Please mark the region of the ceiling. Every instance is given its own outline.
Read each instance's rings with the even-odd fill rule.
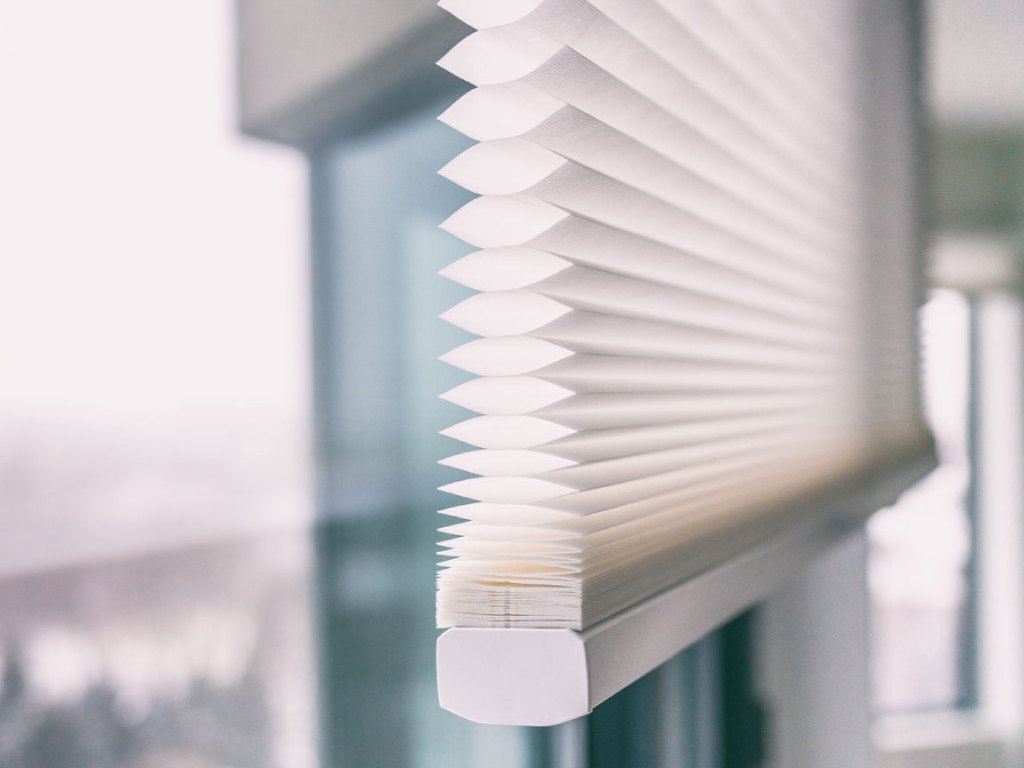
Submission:
[[[928,0],[931,78],[930,88],[936,116],[943,122],[978,123],[995,126],[1024,125],[1024,0]]]

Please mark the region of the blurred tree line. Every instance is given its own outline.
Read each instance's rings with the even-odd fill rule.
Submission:
[[[184,696],[162,696],[154,698],[141,718],[127,713],[113,687],[103,680],[92,683],[77,699],[59,702],[44,701],[33,695],[21,648],[17,642],[8,642],[3,650],[3,666],[0,682],[0,768],[273,768],[273,724],[262,683],[252,660],[243,675],[232,684],[220,685],[203,678],[194,678]]]

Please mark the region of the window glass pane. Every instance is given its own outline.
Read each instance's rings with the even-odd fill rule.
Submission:
[[[954,707],[970,696],[963,673],[969,650],[969,584],[966,574],[970,554],[968,412],[970,380],[971,308],[964,296],[950,292],[936,292],[922,311],[925,397],[927,412],[938,446],[940,466],[892,507],[877,514],[870,523],[871,552],[869,573],[873,605],[873,659],[877,708],[886,712]]]
[[[437,398],[467,375],[437,362],[438,356],[472,337],[436,318],[470,292],[436,275],[437,271],[471,249],[436,226],[470,197],[436,172],[469,142],[435,120],[441,106],[337,143],[312,157],[314,335],[318,510],[316,538],[323,766],[338,767],[464,766],[581,768],[585,766],[709,768],[715,764],[715,703],[704,695],[714,684],[714,657],[709,649],[687,653],[638,682],[581,721],[550,729],[475,725],[439,709],[434,668],[434,586],[437,527],[446,520],[434,511],[458,503],[433,489],[460,476],[436,462],[454,450],[437,431],[465,417],[458,408]]]
[[[457,419],[457,409],[436,397],[459,381],[459,373],[436,362],[437,355],[468,338],[436,317],[465,294],[436,272],[466,250],[436,225],[463,202],[465,195],[435,172],[466,143],[436,120],[434,110],[341,142],[313,159],[315,375],[319,522],[317,536],[324,766],[526,766],[532,749],[528,731],[518,728],[476,726],[438,708],[433,661],[436,632],[433,618],[436,527],[443,521],[434,511],[452,504],[433,488],[451,478],[453,472],[437,465],[447,449],[438,431]]]

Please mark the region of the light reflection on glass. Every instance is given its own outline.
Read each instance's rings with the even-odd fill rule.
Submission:
[[[969,479],[967,424],[969,373],[969,305],[963,296],[949,292],[937,292],[922,311],[925,407],[938,447],[940,467],[904,495],[896,505],[875,515],[870,524],[871,552],[869,573],[873,606],[873,662],[876,706],[883,712],[955,707],[962,698],[962,637],[967,586],[965,570],[970,552],[970,529],[965,505]]]

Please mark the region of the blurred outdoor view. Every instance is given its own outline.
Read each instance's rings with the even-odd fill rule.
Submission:
[[[968,511],[970,474],[967,444],[970,324],[966,299],[949,291],[935,293],[922,312],[923,367],[926,413],[936,439],[940,464],[934,472],[905,494],[898,504],[877,514],[870,522],[871,552],[870,584],[873,598],[874,659],[873,668],[876,705],[883,711],[893,712],[951,708],[962,702],[962,653],[965,640],[968,582],[966,573],[971,539]]]
[[[0,84],[6,105],[0,160],[4,223],[0,231],[3,277],[0,281],[0,408],[4,505],[20,518],[5,517],[1,567],[20,569],[78,557],[89,533],[104,531],[96,551],[166,543],[168,537],[199,541],[234,526],[253,527],[293,519],[304,510],[306,368],[304,175],[300,156],[239,137],[233,116],[232,11],[229,2],[187,2],[148,7],[126,1],[102,0],[88,5],[61,3],[61,24],[54,24],[52,8],[6,1],[0,4]],[[17,538],[59,523],[61,533],[45,550],[20,546]]]
[[[309,517],[307,414],[305,174],[299,155],[241,138],[236,128],[232,4],[224,0],[150,4],[116,0],[38,5],[0,1],[0,89],[4,105],[0,163],[0,506],[0,764],[6,768],[153,766],[310,766],[313,758],[313,707],[306,540],[302,525]]]

